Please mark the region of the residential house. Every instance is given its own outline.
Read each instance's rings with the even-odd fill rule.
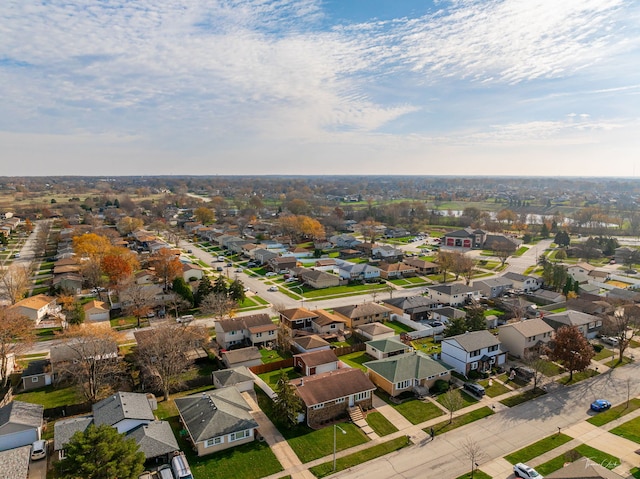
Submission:
[[[245,366],[239,366],[228,369],[223,369],[212,372],[212,377],[213,383],[216,388],[235,387],[241,392],[248,391],[253,391],[255,375]]]
[[[365,343],[366,347],[366,353],[375,359],[383,359],[389,357],[410,353],[414,349],[409,345],[403,343],[399,338],[394,336],[394,337],[373,340]]]
[[[144,453],[146,461],[156,459],[155,464],[162,460],[168,462],[173,455],[180,450],[180,448],[173,433],[170,423],[166,421],[155,420],[148,423],[144,423],[137,426],[128,431],[125,437],[134,440],[138,446],[139,450]]]
[[[295,392],[302,400],[305,410],[305,417],[307,425],[316,429],[326,422],[334,420],[347,414],[349,408],[357,406],[364,410],[372,409],[372,395],[376,387],[361,369],[354,368],[345,368],[337,370],[293,380],[291,384],[295,387]]]
[[[261,265],[265,265],[272,259],[278,257],[277,253],[274,252],[267,249],[262,248],[258,248],[251,251],[251,255],[253,259]]]
[[[139,285],[149,284],[153,284],[157,281],[157,277],[155,271],[156,270],[145,269],[135,273],[134,279],[135,277],[135,283]]]
[[[473,288],[477,288],[483,297],[492,298],[500,297],[509,290],[513,289],[514,285],[513,281],[505,277],[497,277],[474,281],[473,284]]]
[[[406,277],[415,276],[417,270],[413,267],[401,262],[393,263],[382,262],[378,266],[380,273],[380,277],[387,279],[394,279]]]
[[[417,273],[424,275],[436,274],[440,270],[437,264],[432,262],[413,257],[409,258],[404,258],[403,263],[410,266],[415,268]]]
[[[215,323],[216,337],[217,344],[223,349],[228,349],[233,346],[240,345],[248,345],[257,346],[277,341],[277,327],[271,320],[267,314],[262,313],[253,315],[219,320]]]
[[[346,234],[342,234],[340,235],[335,235],[330,237],[329,240],[336,248],[341,249],[353,249],[362,242],[354,237],[354,236]]]
[[[428,319],[431,311],[440,306],[439,303],[425,296],[411,296],[407,297],[400,297],[384,300],[383,304],[391,310],[392,317],[395,314],[400,316],[407,315],[413,321],[423,321]]]
[[[62,291],[69,292],[73,294],[79,294],[82,288],[83,282],[83,275],[76,273],[62,273],[64,274],[55,275],[52,280],[52,286],[57,290]]]
[[[47,359],[31,360],[23,371],[21,375],[23,390],[27,391],[44,387],[52,384],[53,377],[52,373],[50,360]]]
[[[338,266],[338,273],[340,278],[351,281],[363,281],[367,282],[372,281],[376,281],[380,276],[380,269],[374,266],[364,263],[360,263],[356,264],[347,262],[341,262]]]
[[[267,265],[272,271],[277,272],[293,269],[297,266],[297,259],[293,256],[277,256],[268,260]]]
[[[72,340],[67,342],[51,346],[50,351],[51,371],[55,380],[62,380],[66,375],[65,371],[68,366],[76,363],[89,360],[112,361],[117,361],[118,355],[118,346],[116,341],[108,340],[84,342]]]
[[[293,355],[294,367],[305,376],[309,376],[319,374],[338,369],[339,360],[334,351],[329,349],[330,350],[322,350]]]
[[[319,270],[313,270],[305,268],[299,268],[297,274],[298,279],[312,288],[319,289],[338,286],[340,283],[340,279],[338,276]]]
[[[545,479],[623,479],[624,477],[587,457],[582,457],[572,462],[570,462],[559,469],[551,473],[545,475]]]
[[[521,290],[525,292],[529,292],[534,291],[538,289],[542,286],[542,279],[531,276],[522,275],[517,273],[509,272],[503,275],[503,277],[513,281],[513,288],[517,290]]]
[[[576,276],[580,274],[580,277],[588,277],[589,273],[595,270],[595,266],[585,262],[582,262],[567,266],[567,271],[568,275],[572,277],[575,281]]]
[[[2,380],[10,375],[14,372],[15,368],[15,353],[11,352],[5,355],[5,366],[4,370],[0,370],[0,380]]]
[[[322,258],[317,260],[316,260],[314,268],[315,270],[326,271],[333,271],[337,269],[337,261],[333,258]]]
[[[203,278],[204,272],[203,268],[197,264],[191,263],[182,263],[182,271],[183,269],[182,277],[187,283],[193,280],[200,280]]]
[[[362,255],[360,251],[353,249],[348,248],[346,249],[341,249],[339,252],[339,258],[342,260],[346,260],[355,258],[359,258]]]
[[[110,318],[110,309],[106,302],[95,300],[91,300],[83,305],[85,316],[85,320],[90,321],[108,321]]]
[[[222,351],[220,354],[223,362],[227,368],[232,368],[242,366],[244,366],[248,368],[262,364],[262,357],[258,348],[254,346],[226,351]]]
[[[61,307],[56,302],[56,298],[41,294],[40,294],[26,298],[16,303],[10,307],[10,312],[24,316],[32,320],[37,324],[43,319],[48,316],[55,316],[61,311]]]
[[[508,251],[515,252],[516,250],[523,241],[513,238],[502,235],[487,234],[483,245],[483,249],[495,251]]]
[[[251,442],[255,439],[255,431],[258,425],[251,415],[252,408],[243,397],[239,390],[234,387],[225,387],[181,398],[175,399],[181,422],[187,432],[189,438],[195,449],[198,456],[202,456]]]
[[[513,297],[505,297],[501,299],[501,304],[503,308],[511,313],[513,317],[519,318],[524,317],[531,318],[540,316],[540,312],[537,305],[523,296],[519,296]]]
[[[467,376],[473,371],[480,373],[488,372],[492,368],[505,364],[507,352],[502,350],[500,340],[495,336],[486,330],[478,331],[468,332],[460,335],[449,337],[442,340],[441,360],[447,364],[451,365],[460,374]]]
[[[444,284],[427,287],[425,293],[427,297],[443,305],[456,306],[464,305],[471,300],[477,300],[480,296],[480,288],[468,286],[460,283],[453,283],[451,284]]]
[[[330,347],[330,343],[323,339],[319,336],[315,334],[310,335],[295,337],[291,340],[291,344],[293,349],[301,353],[305,353],[314,351],[329,350],[331,346]]]
[[[97,426],[108,425],[117,429],[119,433],[125,433],[142,424],[147,424],[155,420],[152,408],[152,404],[146,394],[126,392],[118,392],[94,404],[92,408],[94,424]]]
[[[316,317],[311,319],[312,331],[317,334],[326,337],[332,335],[340,335],[344,333],[346,321],[335,314],[320,309],[315,311]]]
[[[455,319],[462,318],[466,318],[466,312],[463,310],[451,307],[444,307],[435,309],[431,312],[431,316],[430,316],[433,321],[438,321],[446,324]]]
[[[593,315],[599,315],[612,313],[615,308],[608,302],[604,300],[601,296],[593,295],[580,295],[580,298],[574,298],[566,300],[566,308],[569,310],[579,311],[585,313]]]
[[[577,311],[567,310],[566,311],[552,314],[543,314],[545,315],[541,318],[556,331],[563,326],[576,326],[586,339],[593,339],[598,335],[604,323],[600,317]]]
[[[0,408],[0,451],[4,451],[18,447],[30,445],[35,441],[41,439],[43,424],[43,416],[44,408],[42,405],[13,400],[4,406]]]
[[[559,303],[566,301],[566,297],[561,293],[549,290],[539,289],[529,294],[531,297],[536,300],[536,302],[546,305],[554,304]]]
[[[93,422],[93,416],[89,415],[85,415],[83,416],[78,416],[67,419],[60,419],[54,423],[54,449],[58,454],[58,459],[63,459],[66,455],[65,449],[72,437],[77,432],[84,432]]]
[[[614,301],[619,300],[623,301],[640,303],[640,292],[635,291],[626,289],[618,288],[614,288],[606,293],[607,298]]]
[[[313,312],[305,308],[293,308],[281,311],[280,312],[280,325],[286,331],[288,336],[295,336],[297,331],[304,331],[311,332],[313,328],[312,320],[318,318],[317,311]]]
[[[366,339],[371,340],[383,339],[392,337],[396,336],[396,332],[394,329],[387,326],[381,323],[376,322],[365,324],[360,326],[356,331]]]
[[[437,380],[450,381],[452,367],[442,362],[433,359],[428,355],[420,351],[393,356],[364,363],[371,381],[391,396],[394,397],[406,391],[415,391],[425,396]]]
[[[371,252],[373,257],[387,262],[396,262],[402,260],[404,256],[404,252],[401,250],[388,245],[374,245]]]
[[[527,319],[503,325],[499,327],[498,338],[506,350],[513,356],[519,358],[535,357],[544,354],[545,348],[553,338],[554,329],[550,325],[540,318]]]
[[[27,445],[3,451],[0,451],[0,469],[5,477],[13,479],[28,479],[29,475],[29,471],[31,446]]]
[[[364,324],[375,322],[384,322],[390,320],[390,309],[384,306],[370,302],[361,304],[345,306],[334,308],[334,314],[346,321],[347,328],[355,329]]]

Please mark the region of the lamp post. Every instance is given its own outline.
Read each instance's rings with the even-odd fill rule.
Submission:
[[[344,436],[345,434],[346,436],[346,431],[341,428],[336,424],[334,424],[333,439],[333,470],[335,473],[336,467],[336,432],[338,428]]]

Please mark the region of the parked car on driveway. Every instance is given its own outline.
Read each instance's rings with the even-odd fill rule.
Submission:
[[[518,477],[524,479],[543,479],[543,476],[539,474],[536,470],[522,463],[516,463],[513,467],[514,474]]]
[[[463,388],[468,391],[479,397],[481,397],[485,395],[485,391],[484,387],[476,383],[469,382],[465,382]]]
[[[591,404],[590,409],[596,412],[606,411],[607,410],[611,408],[611,404],[608,400],[602,399],[597,399]]]
[[[270,277],[275,276],[278,274],[274,272],[267,272],[266,274],[265,272],[265,276]]]
[[[605,336],[601,338],[601,340],[602,342],[608,345],[616,347],[620,344],[619,343],[618,339],[614,337]]]
[[[46,456],[46,441],[42,440],[38,440],[32,443],[31,450],[31,460],[33,461],[45,458]]]

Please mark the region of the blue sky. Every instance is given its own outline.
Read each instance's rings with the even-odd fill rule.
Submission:
[[[640,176],[640,2],[632,0],[442,0],[431,2],[408,0],[138,0],[68,1],[3,0],[0,10],[0,146],[3,175],[336,174]]]

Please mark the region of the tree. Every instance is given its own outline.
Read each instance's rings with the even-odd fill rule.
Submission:
[[[449,422],[450,423],[452,422],[453,414],[464,406],[464,400],[459,390],[455,389],[451,389],[442,395],[440,400],[443,406],[448,409],[450,413]]]
[[[453,253],[443,251],[439,251],[437,257],[437,261],[439,268],[443,275],[443,282],[446,283],[447,278],[447,274],[454,266],[455,261],[455,257]]]
[[[167,248],[160,249],[150,256],[149,261],[150,265],[155,269],[157,275],[162,279],[165,291],[167,290],[169,284],[175,279],[182,275],[183,267],[177,255]]]
[[[447,337],[455,336],[460,334],[464,334],[467,330],[467,325],[464,317],[453,317],[450,321],[444,331],[444,336]]]
[[[213,292],[213,286],[208,276],[204,275],[200,281],[198,287],[194,296],[194,300],[195,306],[199,306],[204,298]]]
[[[31,270],[30,266],[13,264],[5,271],[0,271],[1,276],[0,281],[2,293],[2,297],[7,300],[10,304],[15,304],[23,298],[31,285]]]
[[[555,255],[555,259],[561,261],[565,260],[567,257],[566,251],[563,249],[558,249]]]
[[[569,246],[570,242],[570,238],[569,234],[565,231],[560,231],[554,236],[554,241],[558,246],[565,247]]]
[[[617,348],[619,353],[618,364],[622,362],[624,353],[628,347],[633,336],[637,334],[640,329],[640,308],[635,304],[623,304],[616,308],[613,314],[609,315],[604,319],[603,330],[605,333],[617,340]]]
[[[59,477],[67,479],[75,479],[80,477],[86,479],[136,479],[144,468],[145,455],[140,450],[134,438],[126,439],[125,434],[120,434],[116,428],[105,424],[98,426],[91,424],[86,430],[76,432],[65,447],[65,458],[55,464]]]
[[[230,299],[239,304],[243,302],[246,296],[244,289],[244,285],[241,280],[237,280],[232,281],[228,289],[228,294]]]
[[[33,327],[33,321],[26,317],[19,314],[4,305],[0,307],[0,371],[7,371],[7,365],[12,353],[15,357],[28,350],[35,337]],[[9,375],[5,374],[1,374],[3,387],[7,385]]]
[[[194,302],[194,298],[192,290],[189,286],[185,281],[183,277],[178,277],[173,280],[172,286],[174,293],[178,295],[186,301],[192,306]]]
[[[121,299],[125,312],[136,317],[137,321],[137,327],[140,328],[140,321],[142,317],[146,317],[151,311],[156,302],[156,287],[153,285],[138,284],[131,277],[129,280],[119,285]]]
[[[195,209],[193,214],[196,219],[201,223],[206,225],[207,224],[212,224],[215,220],[215,215],[213,211],[209,208],[203,206]]]
[[[191,363],[187,355],[188,352],[196,348],[201,348],[209,338],[206,328],[192,325],[178,325],[174,323],[166,323],[158,327],[142,332],[143,334],[135,333],[138,344],[135,356],[144,377],[163,391],[164,401],[168,400],[171,388],[182,383],[182,374]]]
[[[590,364],[591,360],[595,354],[594,349],[576,326],[563,326],[557,330],[555,339],[548,353],[549,358],[554,361],[561,361],[570,372],[569,382],[572,380],[574,371],[584,371]]]
[[[99,235],[95,233],[88,233],[73,237],[73,241],[74,251],[81,257],[95,259],[99,262],[111,247],[111,241],[105,236]]]
[[[541,358],[539,352],[533,351],[526,354],[523,359],[523,363],[533,372],[533,390],[537,389],[539,383],[542,379],[543,375],[550,372],[550,364],[546,360]]]
[[[94,403],[101,398],[108,396],[118,384],[124,373],[124,368],[117,355],[118,347],[118,336],[112,330],[97,326],[86,324],[70,328],[62,344],[63,348],[59,354],[65,358],[56,366],[59,378],[66,378],[78,386],[86,400]]]
[[[494,254],[501,262],[501,266],[503,266],[508,258],[512,255],[514,251],[512,247],[508,246],[499,243],[494,250]]]
[[[225,294],[213,292],[209,294],[201,301],[200,308],[203,313],[212,315],[216,318],[221,319],[226,316],[231,316],[234,310],[237,306],[237,303],[231,299]]]
[[[285,234],[290,234],[295,241],[309,239],[321,239],[325,237],[325,232],[324,228],[320,222],[308,216],[302,215],[290,215],[288,216],[284,216],[279,219],[280,226]]]
[[[550,232],[546,222],[543,222],[541,229],[540,234],[542,238],[548,238],[550,234]]]
[[[480,304],[474,304],[466,309],[465,325],[467,331],[478,331],[487,329],[485,316],[484,315],[484,310]]]
[[[100,265],[102,270],[107,276],[111,284],[116,284],[125,280],[132,275],[133,271],[139,267],[138,261],[134,252],[127,248],[121,247],[115,247],[102,257]]]
[[[482,460],[486,455],[481,449],[480,445],[468,436],[462,444],[460,449],[466,457],[470,460],[471,464],[471,479],[473,479],[475,468],[478,462]]]
[[[84,323],[85,319],[85,311],[82,305],[79,301],[74,301],[71,306],[69,310],[65,314],[67,324],[76,326]]]
[[[295,387],[289,383],[287,372],[281,369],[278,381],[275,387],[274,408],[274,412],[277,419],[288,428],[297,424],[298,420],[298,415],[303,412],[303,405],[301,400],[297,395],[295,391]]]
[[[475,266],[475,263],[472,258],[469,257],[462,253],[456,252],[452,254],[452,264],[451,270],[455,275],[456,281],[461,274],[464,277],[467,285],[469,284],[472,277]]]
[[[118,231],[121,235],[125,236],[137,230],[142,228],[144,224],[143,220],[139,218],[134,218],[129,216],[125,216],[118,221],[116,227]]]

